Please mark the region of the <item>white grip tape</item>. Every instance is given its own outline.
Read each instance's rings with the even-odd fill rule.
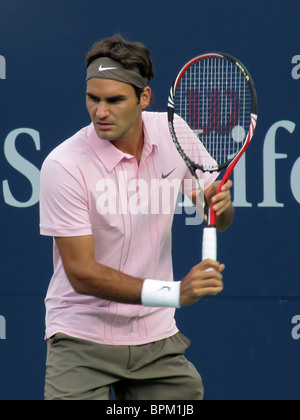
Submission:
[[[216,261],[217,259],[217,237],[216,228],[214,227],[205,227],[203,233],[202,254],[202,261],[209,259]]]
[[[181,281],[174,282],[170,281],[162,281],[158,280],[146,279],[143,284],[141,296],[141,300],[143,305],[147,307],[169,307],[180,308],[180,289]]]

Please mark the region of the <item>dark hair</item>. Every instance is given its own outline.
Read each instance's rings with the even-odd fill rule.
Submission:
[[[146,77],[150,81],[154,76],[154,69],[150,53],[148,49],[144,44],[137,42],[126,41],[120,34],[116,34],[111,37],[106,38],[99,42],[95,43],[87,55],[86,60],[87,67],[96,59],[102,57],[109,57],[120,62],[128,69],[138,68],[142,77]]]
[[[87,68],[95,59],[102,57],[108,57],[113,59],[122,63],[125,68],[130,69],[134,69],[138,68],[141,75],[149,80],[152,80],[154,76],[154,68],[150,53],[148,49],[144,44],[125,40],[120,34],[115,34],[112,36],[104,39],[99,42],[95,43],[86,56],[86,62]],[[133,86],[135,90],[136,94],[139,100],[143,89]]]

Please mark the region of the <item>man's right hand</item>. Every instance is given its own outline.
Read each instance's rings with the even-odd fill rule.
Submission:
[[[190,273],[181,281],[180,306],[186,306],[196,303],[200,299],[205,296],[218,294],[223,291],[223,277],[222,273],[226,266],[210,259],[203,261],[191,269]]]

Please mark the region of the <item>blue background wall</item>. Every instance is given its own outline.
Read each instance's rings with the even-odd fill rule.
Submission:
[[[199,304],[178,311],[177,318],[180,329],[193,340],[188,355],[202,374],[206,388],[206,399],[298,399],[300,395],[300,328],[299,241],[300,165],[300,67],[299,22],[300,4],[298,0],[207,1],[193,0],[179,1],[97,0],[2,0],[0,7],[0,250],[0,399],[42,399],[45,357],[44,328],[44,298],[52,271],[51,240],[39,236],[38,200],[40,167],[47,154],[59,143],[90,122],[85,106],[85,55],[93,42],[119,31],[126,37],[146,43],[151,50],[156,70],[156,79],[151,83],[157,99],[151,109],[164,111],[170,85],[178,69],[193,56],[210,50],[227,52],[240,58],[250,70],[256,83],[259,100],[259,122],[251,148],[239,168],[240,182],[235,181],[234,200],[236,207],[235,223],[229,231],[219,236],[219,259],[226,264],[225,291],[217,297],[203,299]],[[202,227],[186,225],[188,214],[175,217],[174,232],[174,265],[177,278],[182,277],[199,258]]]

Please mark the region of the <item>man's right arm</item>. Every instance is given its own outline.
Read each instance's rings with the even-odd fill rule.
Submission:
[[[61,257],[66,274],[74,290],[79,294],[88,295],[111,301],[130,304],[141,304],[141,296],[144,279],[136,278],[125,274],[119,271],[100,264],[96,262],[94,257],[95,253],[93,237],[91,234],[87,236],[73,237],[59,237],[55,238],[56,243]],[[224,266],[214,261],[207,260],[195,266],[181,282],[180,293],[180,305],[184,306],[193,304],[206,295],[214,295],[221,292],[223,288],[222,276],[221,272],[224,270]]]
[[[96,262],[94,256],[95,253],[93,235],[72,237],[60,237],[55,239],[63,264],[65,272],[74,290],[79,294],[88,295],[111,301],[132,304],[140,304],[143,279],[132,277]]]

